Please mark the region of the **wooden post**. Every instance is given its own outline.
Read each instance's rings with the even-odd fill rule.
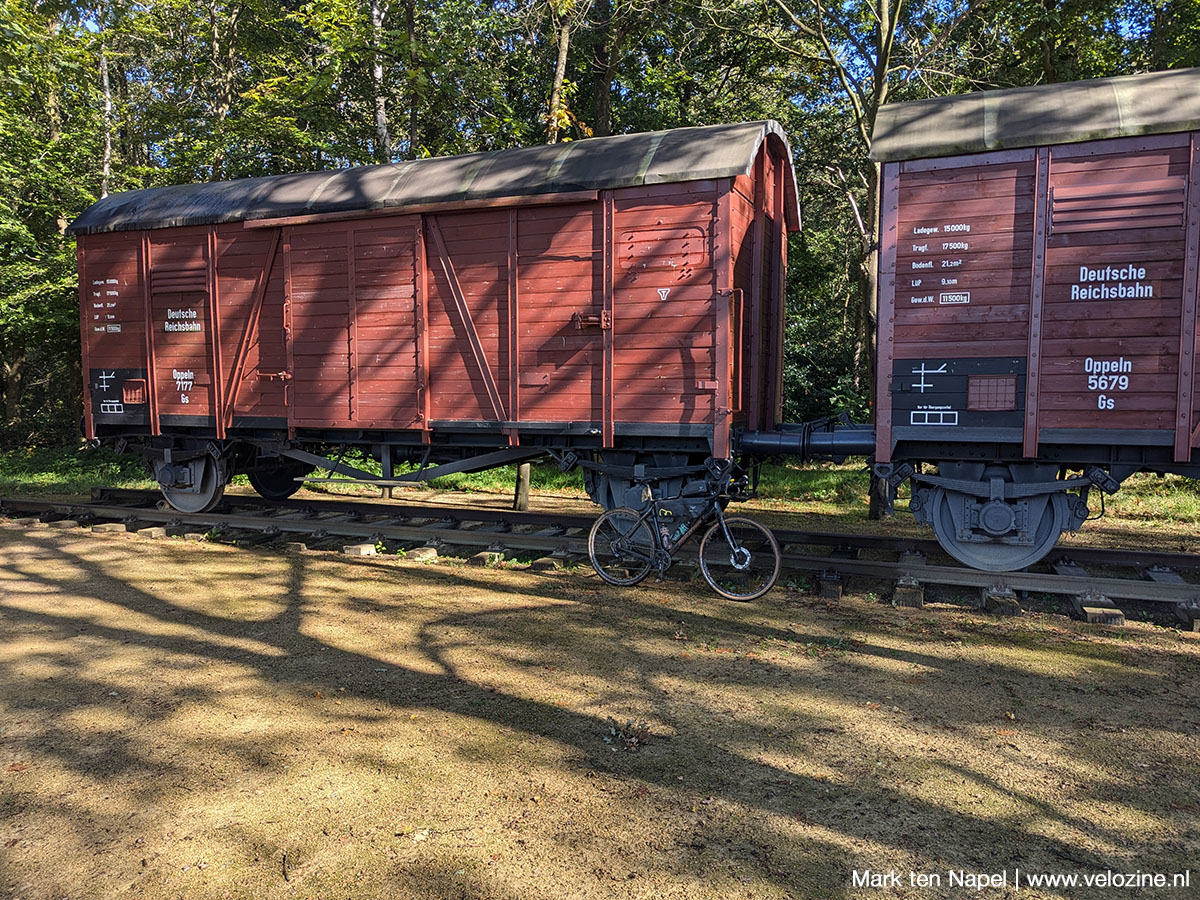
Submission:
[[[83,385],[82,397],[85,437],[91,440],[95,438],[95,430],[91,397],[89,348],[92,333],[92,321],[89,317],[92,308],[90,302],[85,256],[83,248],[85,238],[81,235],[77,241],[76,258],[79,275],[78,288],[80,307],[81,348],[82,354],[81,370]]]
[[[418,407],[415,419],[422,431],[422,443],[429,443],[431,439],[430,429],[431,411],[429,332],[427,247],[425,237],[425,216],[419,216],[415,236],[415,308],[417,343],[417,381]]]
[[[529,505],[531,464],[527,462],[518,464],[513,506],[513,509],[519,511],[528,511]]]
[[[754,165],[753,204],[753,223],[751,227],[751,278],[749,302],[744,313],[750,325],[748,329],[743,328],[736,339],[748,341],[747,351],[749,358],[748,396],[746,405],[748,430],[757,430],[763,427],[763,423],[768,417],[763,412],[763,351],[763,333],[765,329],[773,351],[774,343],[762,312],[764,255],[764,242],[767,212],[767,170],[768,152],[764,144]],[[779,174],[772,169],[772,173],[777,179]],[[744,377],[739,368],[738,379]],[[770,266],[767,271],[772,271],[775,266]]]
[[[732,412],[732,391],[733,365],[732,344],[735,339],[732,334],[733,277],[731,244],[732,238],[732,179],[723,179],[718,182],[714,216],[713,241],[714,293],[713,304],[714,316],[714,373],[717,386],[713,399],[712,418],[712,456],[717,459],[727,459],[730,455],[730,431]]]
[[[349,226],[346,231],[347,312],[348,407],[347,413],[351,422],[358,422],[358,400],[359,386],[358,382],[357,303],[355,262],[356,252],[354,226]]]
[[[602,443],[605,448],[615,447],[614,372],[615,338],[615,296],[616,260],[615,208],[613,192],[609,190],[601,193],[603,229],[602,249],[603,289],[603,308],[601,319],[603,355],[602,360]],[[606,319],[609,327],[604,329]]]
[[[1187,462],[1191,459],[1194,369],[1196,352],[1196,324],[1198,292],[1198,269],[1200,253],[1200,134],[1193,133],[1191,137],[1187,211],[1185,230],[1185,264],[1180,333],[1180,349],[1178,371],[1174,457],[1175,462]]]
[[[215,226],[209,226],[206,236],[206,287],[208,295],[207,306],[211,349],[209,362],[211,371],[210,406],[215,425],[215,432],[218,439],[225,439],[225,433],[223,360],[221,342],[221,325],[219,305],[220,290],[219,286],[218,263],[219,252]]]
[[[519,320],[518,275],[519,258],[518,251],[518,211],[514,208],[508,212],[508,252],[507,265],[508,287],[507,295],[508,317],[508,417],[511,427],[505,429],[511,446],[519,446],[520,434],[517,424],[520,419],[519,373],[520,369],[520,343]]]

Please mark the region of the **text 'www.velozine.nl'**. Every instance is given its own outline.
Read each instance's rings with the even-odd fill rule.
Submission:
[[[865,869],[852,871],[850,886],[871,891],[917,887],[940,888],[959,888],[965,891],[981,891],[1000,888],[1025,889],[1043,889],[1096,888],[1134,891],[1150,888],[1183,890],[1192,887],[1191,870],[1168,873],[1159,872],[1106,870],[1091,872],[1036,872],[1015,868],[992,872],[982,872],[952,869],[941,872],[929,872]]]

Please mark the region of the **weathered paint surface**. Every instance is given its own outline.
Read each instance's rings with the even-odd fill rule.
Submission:
[[[1196,135],[1180,133],[886,164],[884,171],[884,225],[881,236],[880,318],[878,415],[880,460],[888,460],[897,441],[907,440],[1014,440],[1031,459],[1048,436],[1058,443],[1089,443],[1086,431],[1109,428],[1128,432],[1132,441],[1174,445],[1176,461],[1187,460],[1197,443],[1196,302],[1196,246],[1200,225],[1200,171]]]
[[[733,426],[774,427],[780,402],[782,304],[790,172],[782,144],[770,141],[749,176],[599,191],[595,197],[494,208],[443,209],[412,214],[317,217],[276,225],[234,223],[80,235],[80,268],[91,434],[192,429],[221,436],[249,428],[432,431],[482,425],[500,429],[517,443],[523,428],[590,427],[609,440],[632,424],[674,434],[679,426],[699,427],[725,455]]]

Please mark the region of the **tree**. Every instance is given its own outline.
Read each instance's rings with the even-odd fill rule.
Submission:
[[[0,137],[6,152],[0,156],[0,362],[2,366],[4,419],[8,435],[22,439],[37,431],[67,434],[78,415],[79,320],[73,246],[62,236],[70,216],[95,199],[87,185],[94,183],[93,168],[101,153],[97,136],[103,132],[91,74],[96,72],[94,36],[77,26],[70,10],[44,10],[25,0],[2,0],[5,28],[0,29],[0,65],[6,73],[0,100]]]
[[[565,101],[567,95],[573,92],[575,85],[566,81],[566,75],[571,34],[586,18],[591,6],[590,0],[547,0],[550,18],[556,38],[557,52],[547,112],[546,142],[552,144],[558,141],[560,133],[576,122]]]

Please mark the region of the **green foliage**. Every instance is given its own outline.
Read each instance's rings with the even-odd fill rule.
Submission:
[[[0,0],[0,291],[0,444],[62,443],[74,434],[80,408],[79,333],[73,243],[61,235],[66,223],[109,187],[109,191],[505,148],[543,141],[562,23],[569,23],[569,50],[558,117],[561,138],[775,117],[792,137],[805,223],[804,235],[792,238],[786,321],[786,419],[808,419],[843,411],[865,419],[870,399],[875,168],[865,161],[871,120],[879,102],[975,89],[1200,64],[1200,0],[996,0],[968,8],[965,0],[856,0],[830,5],[808,0],[590,0],[377,0],[378,28],[370,0],[239,0],[76,3]],[[102,56],[109,71],[108,115],[100,73]],[[106,137],[111,145],[111,173],[102,179]],[[385,146],[376,117],[380,110],[388,132]]]
[[[0,436],[6,445],[48,437],[59,440],[77,431],[79,403],[79,320],[73,244],[61,235],[69,214],[88,205],[95,198],[90,188],[97,152],[97,107],[91,75],[93,36],[49,16],[23,0],[4,0],[0,8],[0,62],[6,74],[0,104],[0,194],[0,360],[4,391]]]

